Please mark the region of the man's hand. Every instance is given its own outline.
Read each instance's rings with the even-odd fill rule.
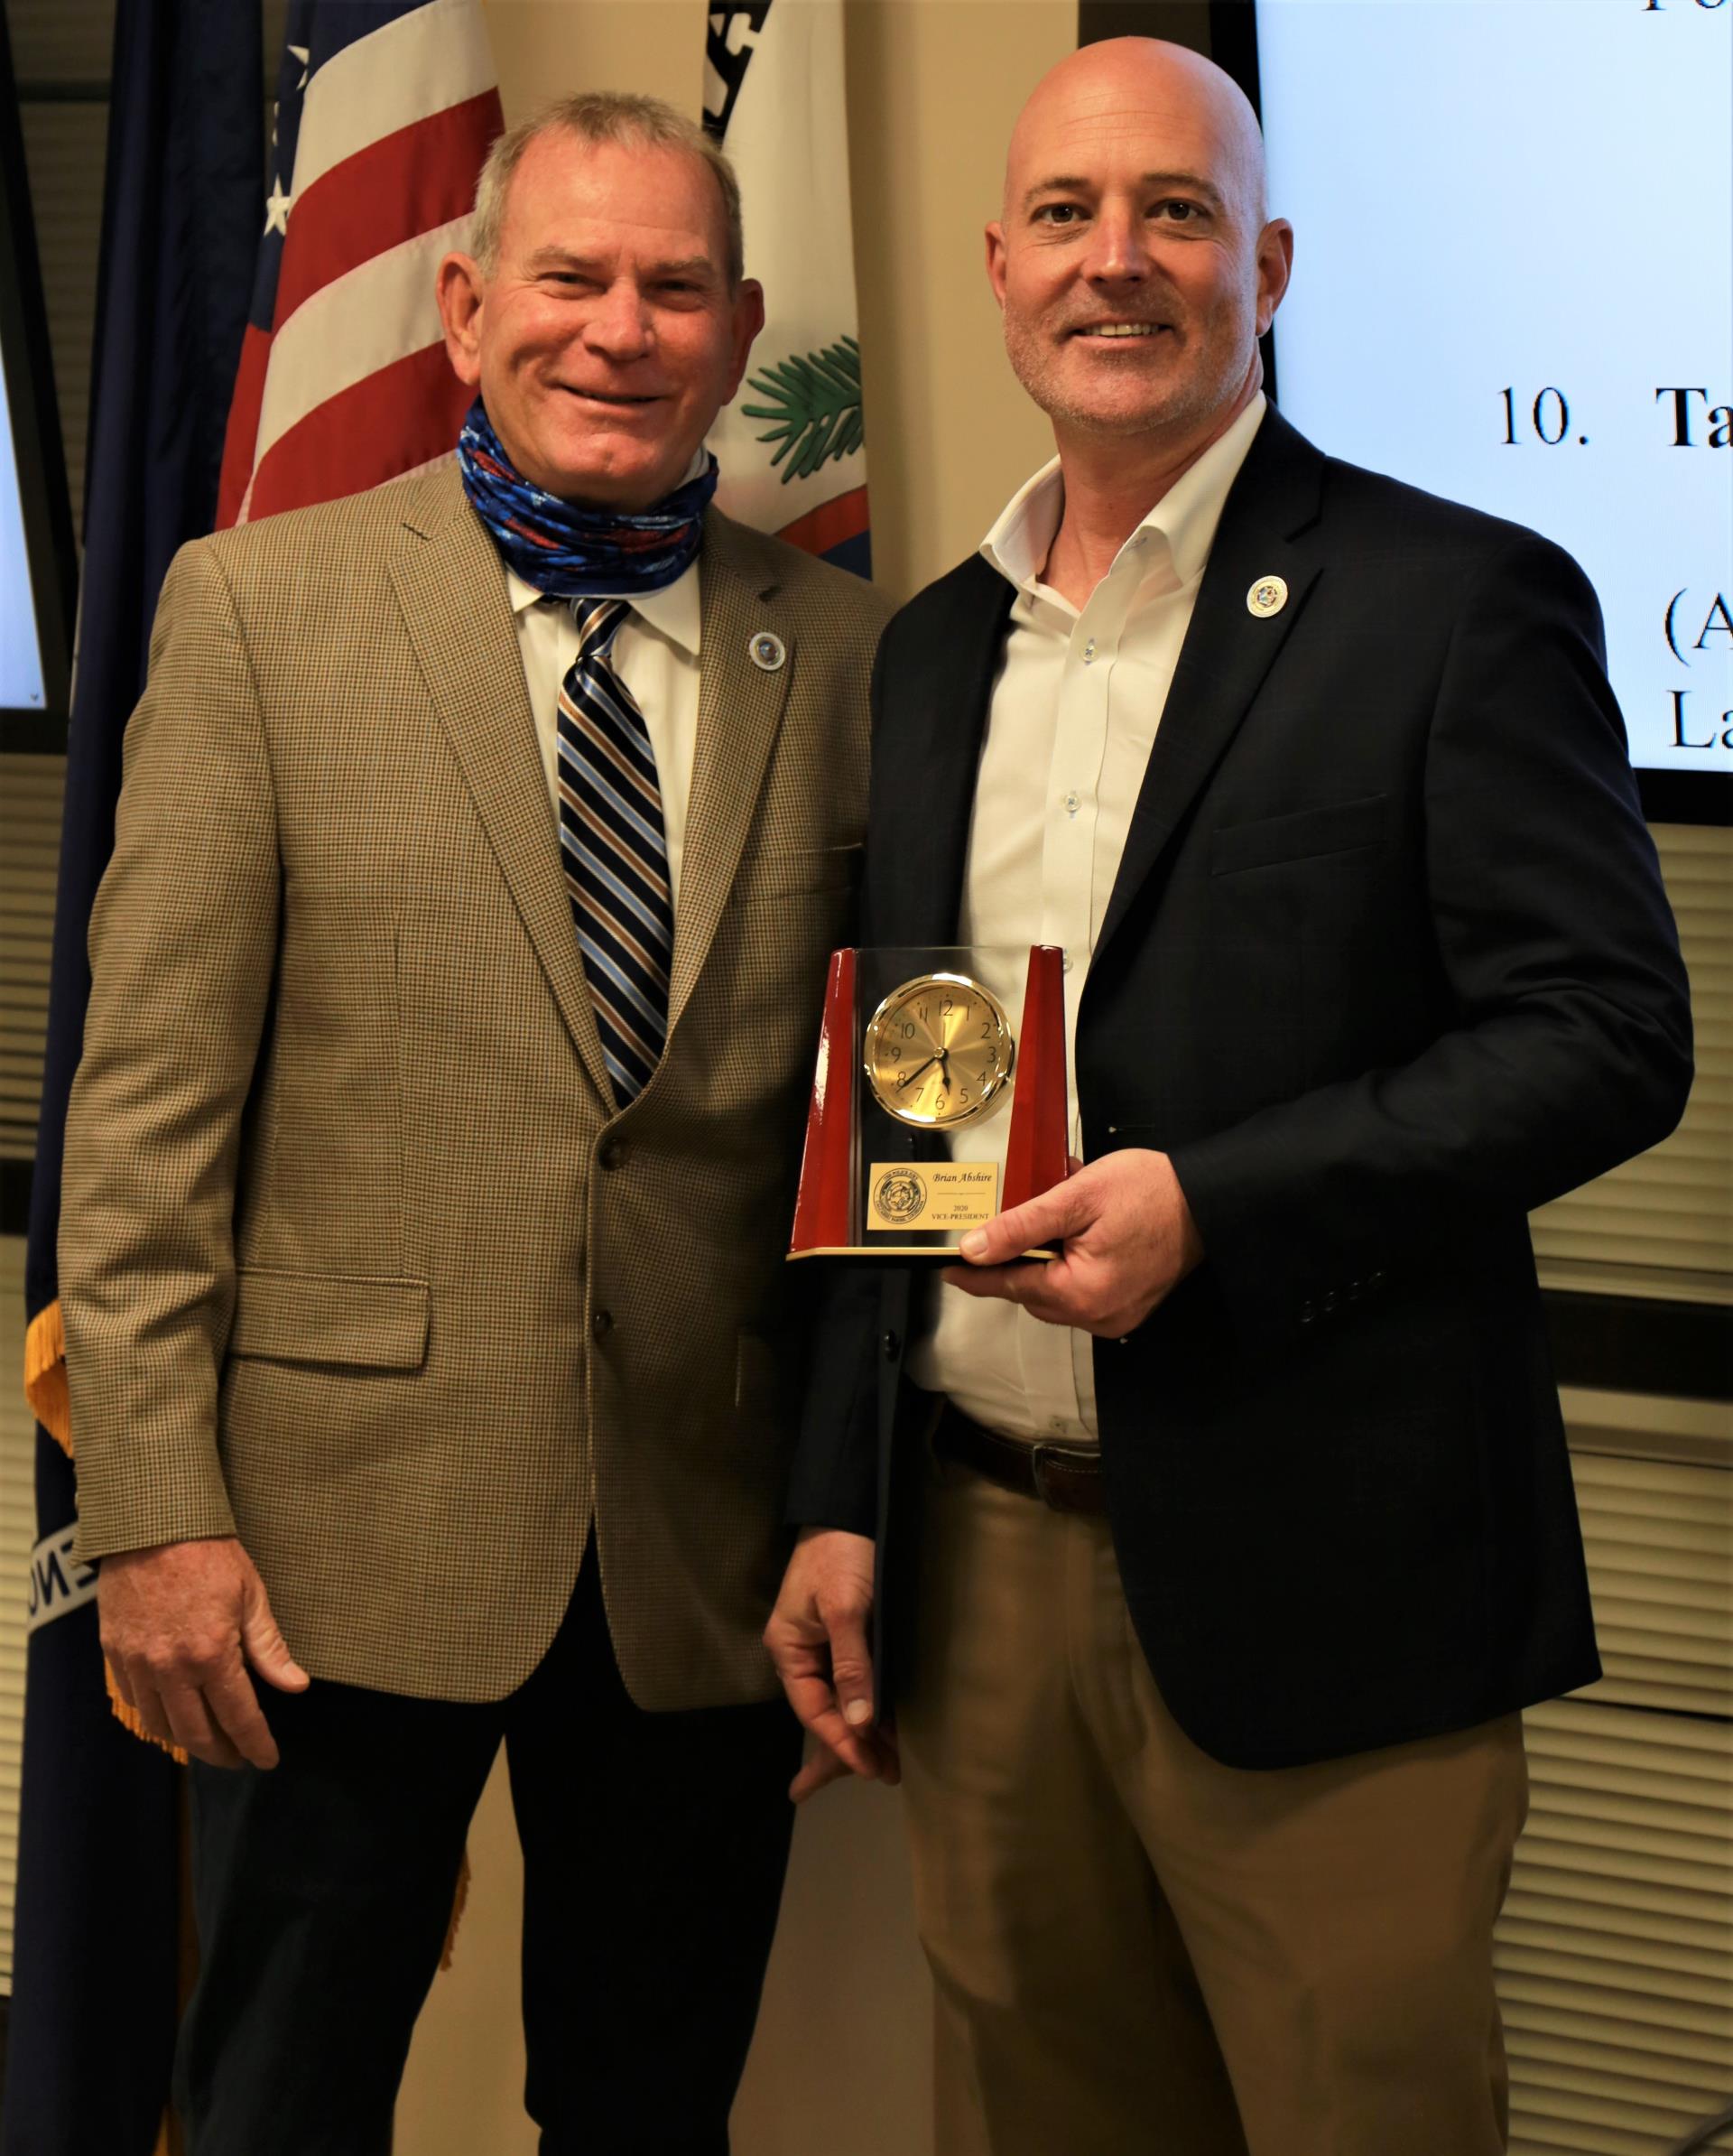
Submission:
[[[280,1756],[247,1674],[247,1665],[279,1690],[299,1692],[311,1681],[292,1657],[272,1614],[263,1581],[237,1539],[227,1538],[176,1542],[106,1557],[99,1562],[98,1595],[101,1642],[119,1690],[151,1734],[213,1766],[274,1768]]]
[[[819,1744],[791,1786],[789,1796],[797,1804],[846,1771],[894,1784],[900,1778],[894,1738],[873,1726],[873,1676],[867,1634],[874,1596],[874,1545],[871,1538],[842,1530],[809,1528],[802,1531],[764,1637],[793,1711]]]
[[[1203,1258],[1202,1243],[1167,1155],[1129,1148],[1078,1167],[1069,1179],[1039,1197],[997,1216],[963,1238],[960,1249],[969,1266],[946,1268],[944,1282],[977,1296],[996,1296],[1019,1303],[1044,1322],[1087,1330],[1097,1336],[1118,1339],[1131,1333]],[[1062,1238],[1062,1255],[1048,1262],[1006,1263],[1021,1252]]]

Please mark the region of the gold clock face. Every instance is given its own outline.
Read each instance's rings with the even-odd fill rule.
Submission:
[[[979,982],[961,974],[934,973],[904,982],[883,999],[866,1026],[864,1043],[865,1073],[878,1103],[898,1121],[922,1128],[949,1128],[970,1122],[991,1109],[1011,1076],[1015,1046],[1005,1012],[996,997]]]

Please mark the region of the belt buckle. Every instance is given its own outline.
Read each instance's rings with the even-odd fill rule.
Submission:
[[[1056,1502],[1047,1477],[1051,1469],[1067,1467],[1098,1471],[1098,1458],[1093,1448],[1080,1447],[1061,1440],[1037,1439],[1030,1446],[1030,1465],[1037,1497],[1051,1510],[1067,1510],[1066,1506]]]

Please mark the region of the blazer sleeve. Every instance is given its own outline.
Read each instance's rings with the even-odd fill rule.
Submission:
[[[1621,717],[1605,673],[1599,608],[1586,577],[1562,549],[1525,533],[1492,553],[1466,588],[1439,681],[1424,769],[1425,871],[1437,950],[1453,1007],[1450,1022],[1413,1061],[1331,1084],[1173,1149],[1172,1161],[1237,1329],[1251,1340],[1295,1337],[1322,1297],[1383,1287],[1448,1239],[1471,1243],[1488,1222],[1531,1210],[1665,1137],[1681,1115],[1692,1075],[1688,990],[1671,914],[1631,774]]]
[[[114,852],[90,916],[92,985],[80,1064],[68,1112],[59,1259],[79,1495],[79,1557],[236,1531],[218,1454],[218,1389],[235,1297],[234,1218],[242,1120],[265,1022],[278,940],[281,883],[273,792],[257,690],[235,599],[213,548],[203,541],[181,550],[166,578],[153,628],[147,688],[127,727]]]

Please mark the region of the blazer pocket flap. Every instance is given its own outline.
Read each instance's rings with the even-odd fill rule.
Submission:
[[[740,858],[735,886],[737,898],[748,900],[851,889],[858,878],[865,848],[860,842],[832,847],[749,850]]]
[[[424,1360],[431,1327],[431,1293],[425,1281],[329,1276],[241,1269],[237,1276],[236,1308],[227,1350],[236,1356],[408,1371],[419,1368]]]
[[[1209,871],[1217,875],[1348,851],[1378,843],[1386,836],[1390,814],[1390,795],[1380,794],[1219,829],[1210,836]]]

